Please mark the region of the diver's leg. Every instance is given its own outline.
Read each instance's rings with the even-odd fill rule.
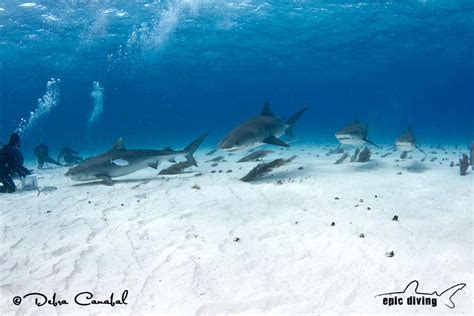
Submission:
[[[53,159],[51,157],[47,156],[46,159],[47,162],[60,166],[61,166],[61,164]]]
[[[42,157],[38,157],[38,169],[43,169],[43,166],[45,162],[43,158]]]
[[[3,185],[3,187],[0,187],[0,192],[5,193],[12,193],[16,191],[16,186],[13,180],[10,176],[5,176],[3,177],[2,177],[1,181]]]

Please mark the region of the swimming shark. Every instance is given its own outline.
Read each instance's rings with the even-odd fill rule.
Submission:
[[[368,139],[368,129],[367,125],[360,122],[357,119],[355,122],[347,126],[336,132],[335,136],[341,144],[359,146],[361,146],[368,143],[378,148],[379,146],[374,143]]]
[[[161,161],[165,161],[176,162],[175,158],[182,155],[190,164],[198,166],[193,156],[194,153],[204,140],[208,134],[204,134],[198,138],[183,150],[174,151],[170,147],[160,150],[142,149],[128,150],[124,147],[122,138],[118,138],[110,150],[102,154],[84,160],[74,167],[69,169],[65,175],[75,181],[88,181],[100,179],[109,185],[113,185],[112,178],[123,176],[148,167],[156,169]]]
[[[426,155],[426,154],[421,148],[417,146],[417,141],[412,131],[413,127],[410,127],[406,132],[397,137],[395,144],[396,144],[396,148],[402,151],[403,152],[410,152],[414,150],[415,148],[419,150],[424,154]]]
[[[271,111],[268,101],[264,106],[260,116],[249,119],[231,131],[226,137],[222,139],[218,145],[219,148],[228,151],[236,151],[259,146],[265,144],[269,144],[286,147],[289,147],[288,143],[284,142],[278,138],[284,134],[287,134],[293,137],[293,126],[300,117],[308,108],[308,106],[297,112],[288,119],[286,121],[278,117]]]

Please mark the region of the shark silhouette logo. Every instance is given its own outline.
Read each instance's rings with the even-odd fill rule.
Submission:
[[[408,305],[415,306],[428,306],[435,307],[441,304],[443,304],[449,308],[454,310],[455,305],[452,299],[455,294],[466,286],[465,282],[454,285],[440,293],[436,291],[430,293],[418,292],[419,282],[415,280],[409,283],[403,291],[399,292],[393,292],[377,295],[374,297],[382,297],[382,301],[383,305],[392,306]]]

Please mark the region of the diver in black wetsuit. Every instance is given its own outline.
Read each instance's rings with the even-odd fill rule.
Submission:
[[[9,143],[0,149],[0,182],[4,185],[0,187],[0,193],[12,193],[16,191],[16,186],[12,178],[16,174],[21,177],[25,177],[32,173],[23,166],[24,159],[20,151],[20,137],[17,133],[13,133],[10,137]]]
[[[65,148],[62,148],[58,156],[57,162],[58,160],[58,163],[62,157],[67,166],[73,165],[76,164],[83,160],[83,158],[76,155],[80,154],[79,153],[67,147],[63,147]]]
[[[45,144],[41,142],[36,147],[35,146],[34,153],[37,157],[38,161],[38,169],[42,169],[44,164],[51,163],[59,166],[63,166],[61,164],[53,159],[49,156],[49,148]]]

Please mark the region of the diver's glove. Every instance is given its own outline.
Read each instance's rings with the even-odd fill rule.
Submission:
[[[18,169],[20,170],[17,170],[18,175],[21,177],[26,177],[28,175],[32,174],[32,172],[26,168],[22,167],[20,168]]]

